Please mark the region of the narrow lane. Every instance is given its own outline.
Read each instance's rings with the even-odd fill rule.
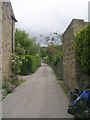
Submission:
[[[60,86],[57,81],[54,74],[52,69],[48,66],[46,64],[42,64],[42,68],[41,66],[33,75],[25,76],[24,75],[24,79],[27,81],[21,85],[17,88],[16,88],[14,92],[6,97],[3,101],[3,105],[2,103],[3,109],[3,118],[72,118],[72,116],[68,114],[67,113],[66,109],[69,101],[68,100],[65,94]]]

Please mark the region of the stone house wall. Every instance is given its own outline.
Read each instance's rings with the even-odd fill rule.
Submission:
[[[75,88],[79,88],[79,85],[77,81],[77,73],[80,72],[80,68],[78,71],[78,67],[77,65],[75,52],[74,43],[74,38],[77,32],[79,32],[81,28],[82,28],[87,24],[89,23],[85,22],[84,21],[84,20],[77,19],[73,19],[70,24],[65,31],[62,36],[63,50],[64,53],[63,58],[63,77],[64,81],[71,89]]]
[[[60,80],[63,80],[63,59],[61,58],[59,62],[58,61],[57,65],[55,65],[57,73],[58,77],[59,75]]]
[[[2,2],[0,2],[0,87],[1,89],[2,81]]]
[[[11,58],[11,54],[13,53],[14,39],[14,32],[16,31],[14,31],[16,19],[15,19],[11,3],[9,2],[3,2],[2,5],[2,78],[5,82],[5,80],[9,80],[10,78],[11,73],[12,73]],[[13,19],[12,17],[13,15]]]
[[[88,3],[88,22],[90,22],[90,0]]]

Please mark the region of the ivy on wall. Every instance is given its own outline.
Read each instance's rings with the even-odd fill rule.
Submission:
[[[75,47],[76,51],[77,59],[80,64],[82,70],[85,74],[89,76],[90,66],[90,25],[85,26],[83,29],[80,30],[82,31],[78,32],[75,38]]]

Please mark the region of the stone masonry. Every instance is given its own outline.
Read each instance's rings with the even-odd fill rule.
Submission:
[[[1,46],[0,47],[1,54],[0,59],[0,73],[1,71],[3,81],[11,79],[10,78],[10,76],[12,72],[11,59],[11,54],[12,54],[14,50],[13,51],[14,47],[14,38],[15,28],[15,24],[16,20],[13,12],[12,6],[10,2],[2,2],[1,6],[0,7],[1,11],[2,9],[2,18],[1,22],[2,20],[2,26],[0,23],[1,27],[2,35],[1,34],[2,38],[3,39],[0,39]]]
[[[85,22],[83,21],[85,20],[77,19],[73,19],[70,24],[65,31],[62,36],[63,50],[64,53],[63,58],[63,77],[64,81],[68,86],[68,87],[72,89],[77,88],[79,88],[79,84],[77,82],[77,75],[78,67],[76,61],[75,51],[74,44],[74,38],[77,32],[79,32],[81,28],[82,28],[87,24],[89,23]]]
[[[90,22],[90,0],[88,3],[88,22]]]
[[[1,87],[2,83],[2,2],[0,2],[0,12],[1,10],[0,15],[0,90],[2,86]]]

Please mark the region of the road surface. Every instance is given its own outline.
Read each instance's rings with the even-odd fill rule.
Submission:
[[[66,108],[67,110],[68,102],[69,102],[68,99],[62,89],[58,83],[58,82],[56,79],[52,69],[50,67],[43,63],[41,67],[33,74],[28,76],[24,76],[24,78],[26,81],[17,88],[16,88],[14,92],[9,95],[3,100],[3,105],[2,103],[3,108],[2,110],[3,114],[3,118],[72,118],[72,116],[68,114],[67,113]]]

